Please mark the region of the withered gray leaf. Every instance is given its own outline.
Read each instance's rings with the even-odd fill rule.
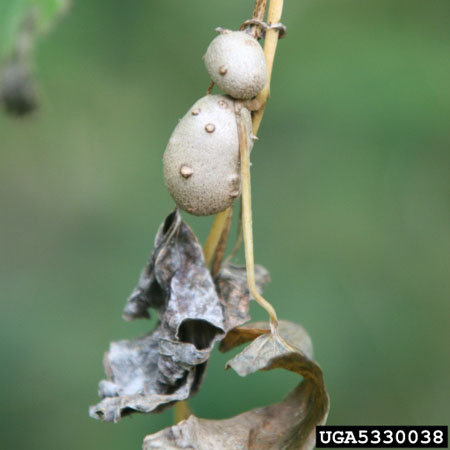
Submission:
[[[104,363],[105,369],[108,379],[100,382],[99,387],[99,396],[104,399],[98,404],[90,408],[90,416],[94,418],[100,418],[106,421],[118,421],[124,414],[134,411],[146,413],[155,411],[159,412],[174,402],[186,399],[196,387],[197,378],[202,374],[203,369],[201,365],[193,366],[179,366],[178,382],[169,385],[164,382],[165,369],[161,367],[161,342],[165,342],[166,334],[162,327],[158,326],[154,331],[144,336],[131,341],[125,340],[111,343],[109,351],[105,354]],[[179,344],[191,347],[193,344]]]
[[[223,335],[227,331],[249,320],[248,312],[250,296],[247,284],[245,267],[230,265],[222,267],[214,283],[204,261],[202,248],[191,229],[182,221],[179,211],[175,210],[166,219],[159,229],[155,240],[154,249],[141,275],[137,286],[133,291],[126,304],[123,315],[128,320],[150,316],[147,310],[151,307],[158,310],[160,318],[173,333],[173,337],[186,342],[192,342],[200,349],[209,347],[216,336]],[[255,276],[258,287],[261,292],[270,279],[268,271],[258,264],[255,268]]]
[[[244,266],[237,266],[228,264],[221,268],[218,275],[215,280],[217,288],[218,294],[225,306],[225,324],[227,331],[250,320],[248,313],[250,300],[250,295],[247,282],[246,270]],[[261,293],[270,280],[269,272],[263,266],[255,265],[255,279],[258,289]]]
[[[204,261],[202,249],[192,230],[182,220],[178,209],[168,216],[160,227],[155,239],[154,249],[145,268],[142,272],[138,284],[128,300],[123,314],[125,319],[129,320],[142,317],[149,317],[148,309],[151,307],[157,309],[161,320],[174,338],[196,344],[200,348],[209,347],[217,334],[224,334],[225,330],[223,308],[215,289],[214,283]]]
[[[226,420],[212,420],[200,419],[194,416],[176,425],[146,437],[143,446],[143,450],[158,449],[184,449],[205,450],[213,448],[217,450],[234,449],[250,449],[267,450],[271,449],[302,450],[313,449],[315,444],[315,426],[325,423],[329,407],[329,402],[324,383],[321,369],[304,351],[311,352],[311,342],[305,331],[300,326],[285,322],[280,322],[279,332],[280,338],[264,333],[268,326],[260,323],[248,328],[259,329],[262,334],[257,338],[228,364],[232,367],[238,369],[238,373],[249,374],[261,370],[269,370],[277,368],[283,368],[297,373],[303,377],[303,381],[282,402],[269,406],[252,410]],[[234,343],[239,343],[239,339],[232,338]],[[231,349],[232,344],[226,346]]]
[[[123,414],[134,411],[143,412],[158,412],[174,402],[187,399],[197,391],[203,378],[211,351],[215,343],[223,338],[228,330],[247,321],[250,298],[244,268],[230,265],[222,268],[214,283],[204,261],[202,248],[191,230],[182,220],[177,209],[167,217],[157,232],[153,251],[125,307],[124,318],[128,320],[149,316],[149,307],[158,310],[160,322],[153,332],[135,340],[112,343],[104,363],[108,379],[100,382],[99,395],[104,399],[97,405],[90,408],[90,416],[108,421],[118,421]],[[257,265],[256,275],[258,287],[262,290],[269,279],[268,271]]]

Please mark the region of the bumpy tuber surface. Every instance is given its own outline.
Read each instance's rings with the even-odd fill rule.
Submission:
[[[208,72],[213,82],[222,90],[227,94],[237,99],[250,99],[254,97],[262,90],[266,83],[267,79],[267,71],[266,62],[263,50],[256,39],[244,31],[236,31],[224,30],[210,44],[204,57],[204,61]]]
[[[172,134],[163,157],[164,176],[167,187],[175,202],[180,208],[192,214],[201,216],[214,214],[224,210],[230,206],[240,194],[239,147],[239,142],[234,109],[234,100],[228,97],[217,95],[207,95],[196,102],[188,112],[179,122]],[[244,119],[248,124],[251,131],[251,117],[249,112],[244,110]],[[248,136],[249,146],[252,147],[253,141],[249,132]]]

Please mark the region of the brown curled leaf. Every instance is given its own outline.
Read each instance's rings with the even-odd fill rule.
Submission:
[[[257,327],[256,324],[249,324],[246,326],[238,327],[234,328],[228,332],[226,336],[220,343],[219,350],[222,352],[226,352],[231,350],[236,347],[252,341],[261,335],[270,333],[270,328]]]
[[[194,416],[176,425],[146,437],[143,446],[143,450],[160,449],[186,449],[205,450],[213,448],[217,450],[233,449],[284,450],[307,450],[315,448],[315,426],[325,423],[329,407],[329,401],[320,367],[303,351],[311,352],[311,342],[305,331],[297,325],[286,322],[280,322],[280,338],[264,333],[257,338],[228,364],[242,374],[249,374],[261,370],[280,368],[295,372],[303,377],[303,381],[292,391],[284,401],[270,406],[255,409],[226,420],[212,420],[200,419]],[[254,324],[256,327],[246,327],[245,334],[249,329],[260,330],[268,329],[268,324]],[[237,343],[242,341],[233,338],[233,342]],[[290,350],[297,347],[296,351]]]
[[[258,370],[264,370],[272,359],[286,353],[296,352],[305,356],[305,358],[312,359],[313,350],[311,340],[308,334],[300,325],[287,321],[280,321],[278,329],[279,336],[275,336],[270,333],[265,333],[255,338],[251,344],[227,363],[227,368],[231,367],[241,376],[246,376]],[[253,328],[255,330],[262,329],[270,330],[269,324],[261,322],[257,322],[243,328],[245,332]],[[234,342],[239,346],[239,339]],[[229,344],[228,349],[232,348]],[[288,371],[290,368],[285,367]]]

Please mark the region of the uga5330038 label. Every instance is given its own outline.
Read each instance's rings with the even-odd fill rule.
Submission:
[[[448,426],[318,426],[316,429],[316,447],[319,448],[448,448]]]

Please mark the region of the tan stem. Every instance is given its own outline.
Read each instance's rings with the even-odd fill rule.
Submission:
[[[187,401],[180,401],[175,404],[174,409],[174,423],[177,424],[182,421],[185,420],[192,414]]]
[[[212,259],[211,268],[211,274],[214,279],[219,272],[226,249],[228,237],[230,230],[233,212],[233,208],[228,208],[229,213],[227,215],[222,231],[221,235]]]
[[[239,112],[237,118],[241,158],[241,179],[242,201],[242,222],[244,241],[246,263],[247,279],[250,292],[255,299],[269,314],[272,331],[277,335],[277,318],[276,313],[272,305],[260,295],[256,285],[254,271],[253,235],[252,222],[251,195],[251,185],[249,153],[247,135],[244,122],[240,118]],[[256,136],[261,123],[267,101],[270,95],[270,84],[275,54],[278,42],[279,30],[269,28],[266,32],[264,50],[267,68],[267,82],[261,93],[256,98],[256,102],[262,106],[253,114],[252,121],[252,133]],[[280,22],[283,8],[283,0],[271,0],[269,6],[267,21],[270,24]]]
[[[242,188],[242,206],[241,219],[245,250],[247,278],[250,293],[255,299],[269,314],[272,332],[278,335],[277,328],[278,323],[276,313],[271,304],[261,296],[256,286],[254,269],[253,238],[251,203],[251,186],[249,153],[246,128],[244,122],[239,120],[239,113],[237,119],[240,144]],[[270,84],[279,31],[275,29],[267,29],[264,48],[268,75],[266,85],[256,99],[262,107],[253,114],[252,120],[252,132],[256,136],[261,123],[267,101],[270,95]],[[215,254],[220,241],[225,245],[231,219],[232,209],[230,208],[217,214],[204,247],[204,254],[206,265],[209,266]],[[283,0],[270,0],[267,23],[276,23],[281,21],[283,5]],[[191,415],[187,400],[175,404],[175,424],[186,419]],[[263,21],[268,0],[256,0],[252,17]],[[213,82],[208,89],[208,95],[213,90]],[[237,249],[240,243],[240,237],[238,239]]]
[[[264,19],[266,8],[267,0],[256,0],[255,3],[252,18],[262,21]]]
[[[207,90],[206,95],[210,95],[211,94],[213,89],[215,85],[215,84],[212,80],[210,84],[211,85],[209,85]]]
[[[264,51],[266,59],[267,71],[267,81],[265,86],[255,99],[261,104],[261,108],[253,114],[253,134],[257,135],[262,119],[267,101],[270,95],[270,85],[274,59],[278,42],[279,30],[269,28],[266,32]],[[277,23],[281,21],[283,6],[283,0],[271,0],[269,7],[267,21],[268,24]]]
[[[239,219],[237,227],[238,227],[237,232],[236,240],[230,253],[227,257],[224,262],[225,265],[229,263],[239,250],[242,242],[242,202],[241,200],[239,215]]]
[[[252,16],[253,19],[258,19],[256,20],[263,21],[264,19],[266,10],[267,0],[256,0]],[[250,29],[254,37],[258,39],[261,38],[262,34],[262,30],[260,26],[256,25],[251,25]]]
[[[250,174],[249,166],[248,143],[246,143],[247,147],[246,154],[242,155],[242,148],[241,150],[242,202],[242,223],[244,238],[246,258],[250,257],[250,265],[247,264],[247,272],[250,266],[250,275],[249,289],[256,291],[256,296],[252,293],[255,298],[269,313],[272,324],[276,324],[276,314],[273,308],[259,293],[254,282],[253,239],[251,205]],[[270,84],[275,54],[277,46],[279,31],[275,29],[268,28],[266,32],[264,50],[267,68],[267,81],[265,86],[256,98],[255,104],[261,105],[259,109],[253,113],[252,120],[252,132],[256,136],[260,126],[265,109],[267,101],[270,95]],[[209,266],[213,257],[223,231],[226,225],[226,216],[224,216],[225,211],[218,214],[215,219],[204,247],[205,260]],[[268,24],[280,22],[283,8],[283,0],[270,0],[267,19]],[[263,20],[266,8],[267,0],[256,0],[253,17]],[[247,175],[245,175],[243,167],[245,163],[243,156],[247,158],[248,166]],[[247,204],[244,208],[244,196],[247,200]],[[250,286],[252,279],[254,286]],[[244,133],[245,141],[247,135]],[[245,238],[246,233],[247,228],[247,239]],[[247,220],[243,220],[245,216]]]
[[[227,224],[228,216],[232,214],[232,210],[230,206],[229,208],[221,212],[216,215],[207,239],[203,248],[204,253],[205,263],[208,268],[211,263],[222,235],[223,231]]]
[[[275,310],[269,302],[262,297],[258,290],[255,279],[254,258],[253,232],[252,221],[251,194],[251,182],[249,153],[248,136],[248,131],[240,113],[241,105],[237,105],[236,117],[237,123],[240,149],[241,163],[241,179],[242,201],[242,225],[244,241],[247,281],[249,290],[251,295],[269,314],[272,330],[276,330],[278,324],[277,317]]]
[[[252,131],[254,136],[256,136],[260,126],[265,109],[267,101],[270,95],[270,85],[273,66],[278,40],[279,30],[269,28],[266,32],[264,51],[266,60],[267,72],[267,81],[264,88],[252,102],[259,108],[253,113],[252,120]],[[281,21],[283,6],[283,0],[271,0],[270,2],[267,21],[269,24],[273,23],[277,23]],[[253,14],[253,18],[257,18],[259,20],[263,20],[266,8],[267,0],[256,0]],[[240,235],[233,248],[232,254],[236,253],[240,245]],[[230,258],[230,257],[227,258],[227,262]]]

